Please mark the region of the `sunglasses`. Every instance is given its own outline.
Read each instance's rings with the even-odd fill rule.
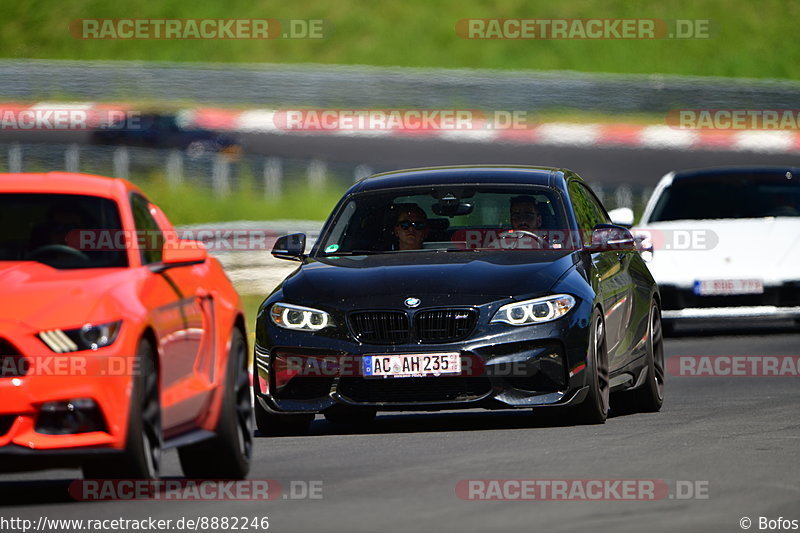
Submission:
[[[427,222],[414,222],[406,220],[398,221],[396,225],[402,229],[407,230],[413,227],[415,229],[420,230],[424,230],[427,226]]]

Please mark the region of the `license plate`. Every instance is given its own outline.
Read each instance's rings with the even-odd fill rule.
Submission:
[[[461,359],[459,353],[434,353],[430,354],[400,354],[368,355],[363,357],[363,364],[362,368],[364,377],[414,377],[435,376],[461,373]]]
[[[694,293],[698,295],[731,295],[754,294],[763,294],[764,290],[762,280],[758,279],[729,279],[727,280],[699,280],[694,282]]]

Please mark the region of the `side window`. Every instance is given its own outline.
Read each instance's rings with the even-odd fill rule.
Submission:
[[[611,222],[604,208],[600,202],[594,194],[589,188],[585,186],[581,186],[582,190],[584,190],[586,198],[589,203],[594,214],[596,220],[599,220],[598,224],[601,223],[609,223]]]
[[[149,202],[144,198],[137,194],[131,194],[131,207],[140,245],[140,253],[143,264],[148,264],[160,262],[162,258],[162,250],[164,239],[162,232],[149,210]]]
[[[597,206],[593,204],[593,198],[591,199],[588,191],[578,182],[571,182],[568,187],[571,203],[585,244],[591,244],[591,230],[598,224],[605,222],[602,211],[598,212]]]
[[[572,182],[568,186],[572,206],[580,229],[583,230],[592,230],[601,220],[597,215],[597,213],[591,204],[583,187],[578,182]]]

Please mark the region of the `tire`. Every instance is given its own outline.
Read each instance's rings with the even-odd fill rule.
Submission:
[[[139,372],[134,376],[125,449],[122,455],[93,461],[82,465],[83,474],[85,479],[155,479],[159,477],[162,441],[159,378],[156,365],[156,354],[151,342],[142,338],[137,349],[137,356],[139,363]]]
[[[377,409],[337,405],[330,408],[323,413],[325,418],[331,423],[356,427],[367,426],[373,422],[377,413]]]
[[[580,404],[574,408],[574,417],[576,422],[580,424],[601,424],[606,421],[609,409],[609,390],[608,357],[605,340],[605,326],[600,312],[595,310],[592,318],[585,372],[588,380],[589,389],[586,399]]]
[[[664,393],[664,378],[665,374],[663,336],[662,332],[660,311],[657,304],[653,301],[650,314],[648,328],[647,359],[647,377],[644,384],[631,392],[631,408],[640,412],[658,412],[663,405]]]
[[[248,369],[247,347],[242,331],[234,328],[231,338],[220,416],[215,430],[216,436],[208,440],[180,448],[178,452],[182,471],[186,477],[205,479],[244,479],[249,472],[253,446],[253,416]]]

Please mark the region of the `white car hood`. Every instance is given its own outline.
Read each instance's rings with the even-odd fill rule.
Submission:
[[[648,266],[658,284],[692,287],[695,280],[728,279],[760,279],[766,285],[776,285],[786,280],[800,280],[800,217],[771,217],[754,219],[690,220],[651,223],[635,229],[634,233],[650,233],[654,247],[653,257]]]

